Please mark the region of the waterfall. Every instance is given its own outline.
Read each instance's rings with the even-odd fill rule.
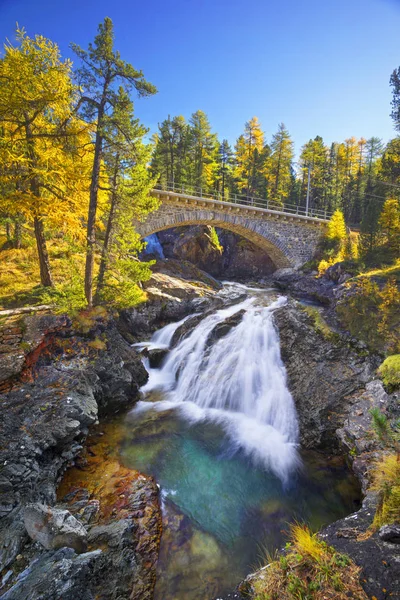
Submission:
[[[160,369],[149,369],[149,382],[141,389],[145,393],[157,389],[164,390],[164,400],[152,403],[140,402],[136,410],[168,410],[172,408],[179,410],[182,416],[193,423],[207,420],[221,424],[230,442],[230,451],[242,451],[285,481],[299,462],[297,451],[298,426],[296,413],[292,397],[287,387],[285,369],[280,357],[279,338],[272,321],[273,311],[286,303],[286,298],[280,297],[269,306],[258,306],[254,297],[230,307],[219,310],[203,319],[169,354]],[[225,335],[210,345],[207,341],[215,326],[241,310],[245,311],[242,320]],[[168,335],[170,340],[178,325],[174,323],[158,332],[158,340],[153,336],[152,343],[165,343]]]

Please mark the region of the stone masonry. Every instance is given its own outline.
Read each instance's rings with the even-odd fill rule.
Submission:
[[[136,230],[144,237],[162,230],[180,226],[197,225],[209,225],[229,230],[244,237],[265,250],[275,264],[277,268],[296,267],[311,259],[315,252],[319,240],[328,222],[320,219],[271,210],[207,199],[203,199],[175,193],[153,190],[153,195],[157,196],[161,202],[159,209],[149,215],[145,222],[135,223]]]

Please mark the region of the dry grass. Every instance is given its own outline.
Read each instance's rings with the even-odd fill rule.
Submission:
[[[252,583],[254,593],[253,600],[347,600],[350,596],[354,600],[366,600],[367,596],[361,586],[359,580],[360,569],[346,556],[338,553],[321,540],[306,527],[295,523],[291,528],[290,537],[291,541],[287,546],[287,553],[273,560],[269,564]]]
[[[371,474],[372,480],[371,488],[379,493],[380,497],[380,502],[374,518],[373,527],[377,528],[385,524],[400,522],[400,455],[397,453],[390,453],[382,456],[380,460],[376,462],[373,470]]]

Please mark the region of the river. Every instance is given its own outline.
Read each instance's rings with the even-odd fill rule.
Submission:
[[[273,323],[273,311],[285,305],[287,299],[272,291],[246,289],[248,295],[245,300],[207,315],[175,347],[170,349],[159,368],[150,368],[148,358],[144,360],[150,379],[142,389],[144,398],[128,416],[128,432],[120,450],[126,466],[154,475],[161,489],[163,517],[163,530],[155,596],[155,600],[211,600],[232,590],[244,576],[266,562],[266,555],[285,544],[287,525],[295,520],[308,523],[314,530],[355,510],[359,497],[358,485],[341,458],[301,451],[298,444],[298,426],[295,406],[287,385],[285,369],[280,356],[279,338]],[[152,348],[168,348],[180,323],[169,324],[140,346]],[[237,315],[239,322],[220,337],[216,332],[219,325]]]

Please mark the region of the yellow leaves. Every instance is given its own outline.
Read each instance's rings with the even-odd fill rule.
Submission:
[[[336,210],[332,216],[328,224],[327,238],[331,240],[338,240],[343,241],[346,239],[347,235],[346,227],[343,213],[339,210]]]

